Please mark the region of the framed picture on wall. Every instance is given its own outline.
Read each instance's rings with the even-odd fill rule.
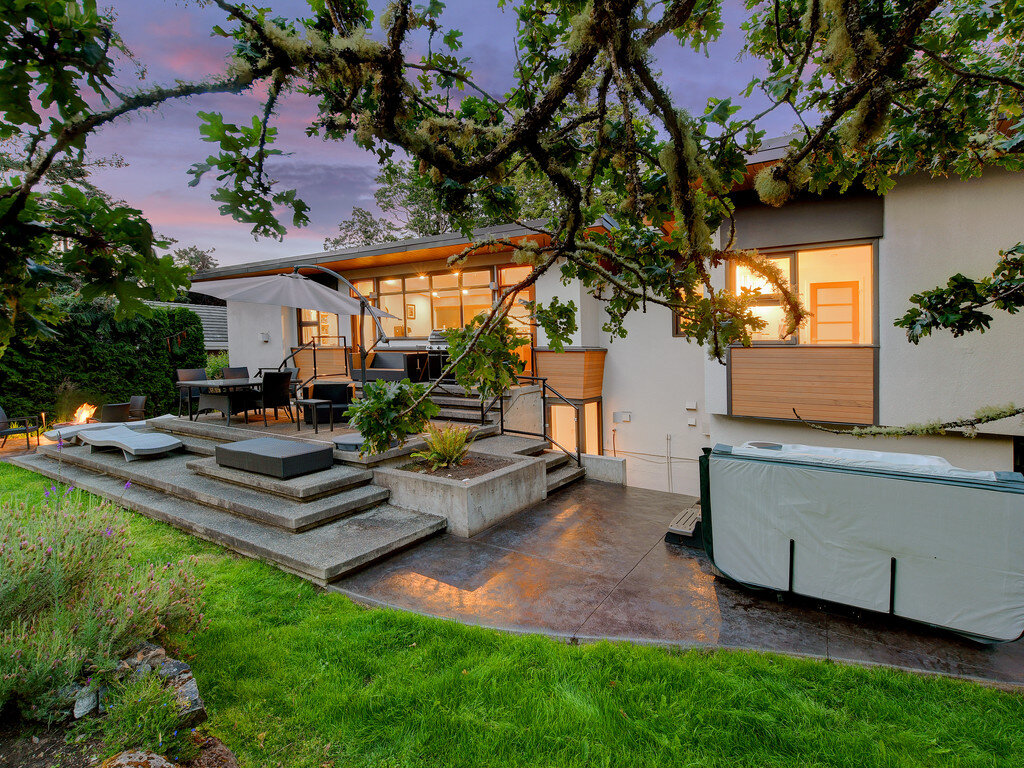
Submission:
[[[406,315],[407,319],[416,320],[416,308],[415,304],[406,304]]]

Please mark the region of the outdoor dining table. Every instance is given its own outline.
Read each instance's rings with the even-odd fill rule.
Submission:
[[[201,391],[196,409],[196,417],[204,410],[220,410],[225,414],[226,422],[230,426],[231,407],[232,399],[240,395],[245,396],[262,388],[263,379],[256,377],[250,378],[224,379],[214,379],[194,381],[180,381],[175,384],[180,389],[197,389]],[[193,421],[192,404],[192,398],[189,396],[189,419]]]

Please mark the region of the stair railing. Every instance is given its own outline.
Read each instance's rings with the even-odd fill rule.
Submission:
[[[537,383],[541,384],[541,415],[542,433],[538,433],[507,428],[505,425],[504,396],[500,395],[495,398],[499,404],[499,417],[501,433],[542,438],[558,448],[570,458],[576,462],[577,466],[582,466],[582,441],[580,411],[580,407],[570,401],[548,384],[546,377],[519,375],[516,380]],[[548,420],[548,406],[549,394],[573,409],[576,438],[576,448],[575,452],[569,450],[555,440],[551,433]],[[485,410],[482,403],[482,419],[494,405],[493,401]]]
[[[312,351],[312,376],[301,382],[295,382],[294,390],[297,391],[307,386],[313,381],[320,377],[318,370],[316,351],[319,346],[323,346],[322,339],[334,339],[339,342],[335,346],[345,349],[344,360],[344,371],[340,373],[323,373],[323,378],[334,376],[350,376],[349,359],[347,349],[347,337],[343,335],[320,335],[313,336],[311,340],[293,349],[291,353],[284,358],[276,370],[283,371],[289,362],[295,362],[296,355],[307,350]],[[257,375],[261,376],[264,371],[275,369],[259,368]]]

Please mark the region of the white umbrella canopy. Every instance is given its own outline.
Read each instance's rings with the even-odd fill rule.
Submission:
[[[207,281],[192,284],[190,290],[224,300],[284,306],[350,316],[360,315],[360,301],[329,288],[299,274],[292,273],[243,278]],[[384,310],[368,306],[365,313],[380,318],[397,318]]]

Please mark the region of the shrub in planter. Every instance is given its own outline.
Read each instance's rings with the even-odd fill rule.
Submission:
[[[427,450],[411,454],[413,458],[422,460],[430,464],[432,472],[442,467],[457,466],[461,464],[473,442],[471,438],[472,430],[467,427],[461,427],[450,424],[443,427],[427,424],[425,438],[427,445]]]
[[[366,384],[363,388],[361,397],[348,408],[345,414],[351,425],[358,430],[364,439],[363,453],[375,454],[387,451],[393,444],[403,442],[410,435],[422,432],[428,423],[438,412],[438,406],[425,397],[426,385],[414,384],[407,378],[400,381],[377,380]]]
[[[202,586],[192,574],[190,560],[162,565],[133,563],[130,558],[130,542],[123,512],[108,503],[98,503],[78,492],[53,486],[44,504],[28,505],[7,499],[0,502],[0,709],[13,702],[26,717],[51,721],[61,719],[69,709],[66,688],[87,678],[95,680],[111,672],[128,651],[171,625],[184,630],[196,627],[202,619],[197,606]]]

